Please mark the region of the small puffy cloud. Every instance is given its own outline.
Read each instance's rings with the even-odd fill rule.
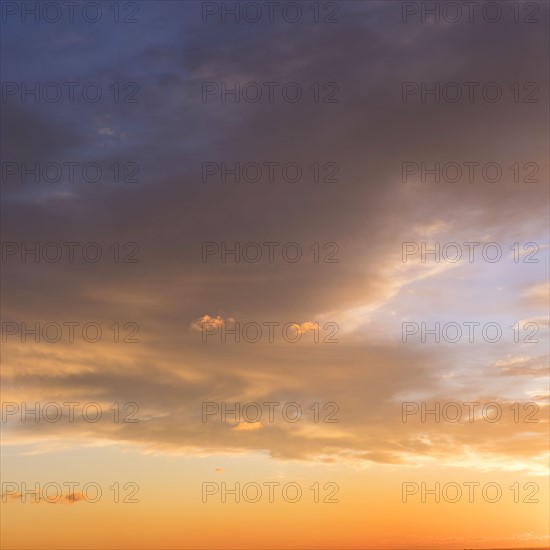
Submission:
[[[202,331],[205,325],[209,325],[217,328],[228,322],[234,323],[235,319],[231,317],[228,318],[226,322],[221,316],[212,317],[208,315],[204,315],[204,316],[198,319],[191,323],[190,328],[197,331]]]
[[[302,332],[307,332],[313,330],[315,330],[315,328],[318,328],[318,324],[310,321],[307,321],[298,325],[297,325]]]
[[[232,430],[237,431],[254,431],[259,430],[263,428],[263,425],[259,422],[241,422],[243,423],[239,423],[232,428]]]

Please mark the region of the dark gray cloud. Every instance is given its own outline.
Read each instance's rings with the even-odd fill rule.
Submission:
[[[338,323],[352,308],[387,302],[405,283],[396,283],[402,241],[418,239],[417,226],[443,219],[476,241],[495,234],[503,240],[537,240],[547,226],[548,132],[547,32],[544,24],[520,25],[508,19],[497,24],[401,23],[400,2],[340,2],[342,24],[202,24],[198,2],[143,2],[143,27],[39,26],[30,46],[28,26],[14,24],[2,35],[4,81],[99,81],[106,92],[105,102],[21,104],[12,98],[2,106],[2,161],[94,161],[108,167],[115,161],[139,163],[139,183],[3,183],[3,239],[8,242],[100,242],[105,256],[100,263],[19,263],[12,257],[4,265],[3,306],[6,320],[95,320],[107,324],[116,319],[132,320],[141,326],[139,352],[99,345],[88,348],[49,347],[47,351],[17,347],[8,379],[15,389],[63,395],[72,392],[115,400],[139,401],[154,416],[139,426],[106,430],[102,435],[164,448],[265,449],[278,457],[304,457],[330,449],[353,450],[369,460],[394,462],[406,453],[443,452],[451,437],[450,453],[469,436],[443,432],[438,443],[428,447],[400,426],[395,437],[395,396],[408,389],[436,390],[445,372],[438,368],[441,352],[424,357],[388,344],[305,348],[206,346],[188,326],[204,314],[259,321],[304,322],[328,317]],[[345,402],[350,412],[341,424],[346,436],[312,436],[303,441],[286,426],[241,433],[187,422],[203,400],[243,399],[243,387],[270,400],[326,399]],[[401,164],[405,162],[496,162],[506,169],[502,183],[402,183]],[[299,162],[309,180],[293,183],[201,182],[202,162]],[[300,82],[306,98],[297,104],[201,101],[201,86],[205,82]],[[204,242],[300,242],[306,257],[298,263],[201,262],[201,247]],[[403,82],[497,82],[505,93],[501,102],[421,103],[416,97],[404,103],[401,96]],[[114,82],[138,82],[139,103],[113,104],[108,87]],[[132,241],[139,245],[139,264],[112,263],[110,245]],[[314,162],[339,164],[339,183],[312,183],[310,167]],[[337,82],[339,103],[314,103],[309,88],[314,83]],[[509,165],[537,162],[539,183],[513,183]],[[313,263],[310,245],[337,242],[339,263]],[[513,103],[513,83],[536,82],[538,103]],[[548,16],[548,4],[540,3],[541,19]],[[503,443],[502,452],[514,452]]]

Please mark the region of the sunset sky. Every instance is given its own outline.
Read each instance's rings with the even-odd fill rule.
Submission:
[[[477,2],[468,18],[467,2],[337,1],[215,2],[211,1],[74,2],[72,15],[64,2],[1,2],[2,380],[2,549],[267,549],[392,549],[541,548],[549,545],[548,215],[549,211],[549,2]],[[44,487],[74,483],[55,503]],[[55,422],[28,412],[38,404],[41,414],[47,403]],[[421,416],[422,407],[446,414]]]

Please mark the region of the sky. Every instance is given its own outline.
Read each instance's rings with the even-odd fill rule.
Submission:
[[[549,544],[548,224],[549,130],[549,2],[346,1],[215,2],[147,0],[134,2],[0,2],[2,259],[1,356],[2,445],[1,546],[7,549],[283,549],[336,550],[385,549],[543,548]]]

